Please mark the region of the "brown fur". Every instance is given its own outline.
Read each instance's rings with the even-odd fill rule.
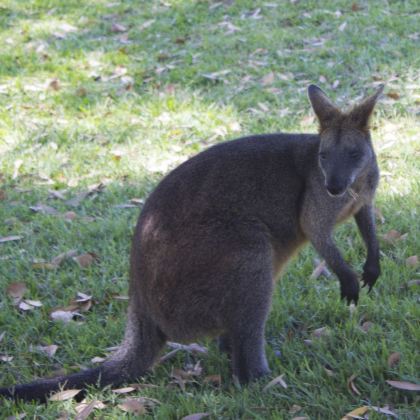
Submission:
[[[147,200],[139,218],[133,239],[131,259],[128,319],[124,340],[118,352],[98,368],[63,377],[0,389],[0,396],[43,400],[48,393],[62,387],[83,387],[88,384],[113,385],[138,378],[150,367],[167,340],[190,341],[205,336],[221,336],[220,346],[231,353],[233,373],[242,383],[269,373],[264,348],[264,327],[270,309],[274,280],[289,259],[306,241],[310,241],[339,278],[342,297],[349,302],[358,300],[359,286],[357,275],[343,259],[332,238],[335,223],[354,215],[368,250],[363,281],[371,288],[379,275],[379,255],[372,210],[372,202],[378,180],[378,170],[367,126],[369,118],[380,91],[346,114],[341,113],[319,88],[311,85],[307,92],[322,129],[320,135],[302,134],[272,134],[247,137],[215,146],[185,162],[164,178]]]

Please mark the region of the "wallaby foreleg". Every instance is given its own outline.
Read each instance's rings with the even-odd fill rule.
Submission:
[[[336,275],[339,279],[342,299],[346,299],[349,305],[352,301],[357,304],[359,293],[359,283],[357,274],[354,271],[345,261],[336,245],[331,237],[332,231],[319,224],[315,225],[315,223],[310,226],[305,226],[305,233],[317,251]]]
[[[363,283],[363,287],[367,285],[369,286],[369,293],[380,274],[379,247],[376,232],[374,213],[372,205],[364,205],[355,216],[356,223],[367,248],[367,258],[363,268],[363,273],[362,277]]]

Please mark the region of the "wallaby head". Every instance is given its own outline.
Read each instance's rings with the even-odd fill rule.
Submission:
[[[369,131],[369,120],[377,100],[383,90],[383,85],[371,96],[367,98],[348,112],[342,112],[326,95],[320,88],[311,84],[308,89],[308,95],[315,113],[320,123],[320,133],[319,164],[325,178],[325,185],[328,192],[331,196],[342,196],[352,185],[358,177],[368,168],[374,156]]]

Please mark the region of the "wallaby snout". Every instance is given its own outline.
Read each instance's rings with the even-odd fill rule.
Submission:
[[[334,179],[329,179],[331,180],[326,180],[325,184],[328,194],[333,197],[338,197],[343,196],[347,189],[347,186],[343,184],[340,180]]]

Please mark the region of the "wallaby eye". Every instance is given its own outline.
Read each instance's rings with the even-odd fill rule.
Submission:
[[[350,151],[349,155],[350,157],[351,158],[356,160],[360,158],[361,154],[359,151],[355,150],[354,151]]]
[[[327,156],[328,155],[324,152],[319,152],[319,157],[321,160],[325,160]]]

